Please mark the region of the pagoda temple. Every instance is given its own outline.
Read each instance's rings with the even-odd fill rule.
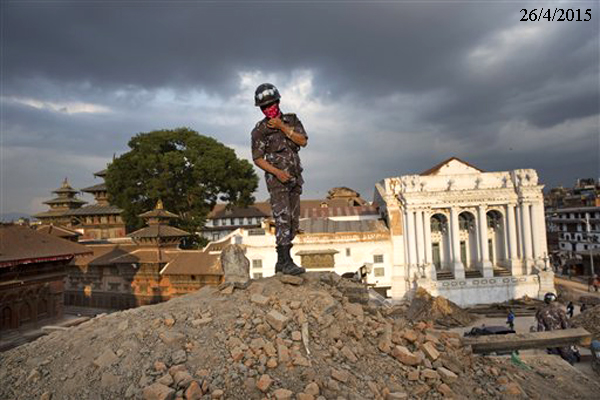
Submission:
[[[74,260],[68,272],[68,278],[66,282],[65,301],[68,306],[90,307],[106,309],[123,309],[160,302],[197,290],[206,285],[216,286],[221,283],[223,275],[218,256],[205,250],[183,250],[179,248],[180,241],[191,234],[168,224],[169,220],[179,217],[165,209],[160,199],[153,210],[138,215],[146,220],[147,226],[128,235],[134,243],[108,243],[90,244],[89,248],[93,250],[93,256],[84,259]]]
[[[107,239],[111,238],[124,237],[126,233],[126,229],[125,224],[121,216],[123,210],[109,203],[106,185],[103,181],[102,183],[81,189],[81,191],[92,194],[95,199],[95,204],[88,205],[72,211],[69,214],[77,219],[79,229],[83,235],[82,239]],[[104,179],[106,175],[106,169],[95,173],[94,176]]]
[[[50,210],[34,215],[34,217],[42,221],[42,223],[60,225],[69,228],[73,228],[77,225],[77,221],[74,221],[71,212],[82,207],[86,202],[76,197],[79,192],[71,187],[68,182],[67,178],[65,178],[61,187],[53,191],[58,196],[43,203],[50,206]]]

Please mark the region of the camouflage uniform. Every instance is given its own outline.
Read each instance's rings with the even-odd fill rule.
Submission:
[[[283,134],[280,130],[267,127],[268,118],[266,118],[257,123],[251,134],[252,140],[252,159],[263,158],[273,166],[290,174],[291,178],[287,183],[281,183],[274,174],[265,172],[266,185],[270,195],[270,202],[276,227],[276,245],[281,246],[291,245],[299,226],[300,206],[300,198],[303,183],[302,174],[303,170],[298,153],[301,148]],[[292,127],[295,133],[307,136],[302,124],[295,114],[282,114],[281,119],[285,124]]]
[[[563,310],[553,304],[547,304],[536,312],[536,319],[538,324],[537,328],[537,332],[567,329],[570,327],[566,314]],[[574,361],[574,354],[570,347],[561,347],[559,348],[548,349],[550,353],[559,354],[564,359],[571,363]]]

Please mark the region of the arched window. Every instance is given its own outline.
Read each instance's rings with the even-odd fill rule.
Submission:
[[[431,231],[434,232],[438,232],[445,233],[447,230],[447,221],[446,217],[442,214],[436,214],[431,217],[430,221],[431,225]]]
[[[468,212],[463,212],[458,216],[459,222],[459,229],[462,230],[467,230],[471,231],[475,229],[475,220],[474,215]]]
[[[487,224],[488,228],[497,229],[501,227],[502,227],[502,214],[499,212],[495,210],[491,210],[486,214],[487,216]]]

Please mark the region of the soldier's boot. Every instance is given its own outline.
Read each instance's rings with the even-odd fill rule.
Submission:
[[[277,253],[277,261],[275,267],[275,274],[283,272],[283,268],[287,261],[285,254],[285,250],[284,246],[278,246],[276,247]]]
[[[289,245],[281,246],[284,250],[285,263],[282,271],[284,274],[293,275],[299,275],[305,273],[306,271],[305,269],[295,264],[292,258],[290,253],[292,246],[291,244]]]

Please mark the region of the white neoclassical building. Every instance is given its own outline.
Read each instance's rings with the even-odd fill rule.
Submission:
[[[392,269],[390,296],[399,300],[417,286],[422,286],[435,295],[441,295],[461,305],[497,302],[524,296],[538,298],[548,291],[554,291],[552,272],[546,270],[547,252],[542,189],[535,170],[524,169],[502,172],[485,172],[457,158],[451,158],[418,175],[408,175],[384,179],[376,185],[374,202],[387,222],[390,230]]]

